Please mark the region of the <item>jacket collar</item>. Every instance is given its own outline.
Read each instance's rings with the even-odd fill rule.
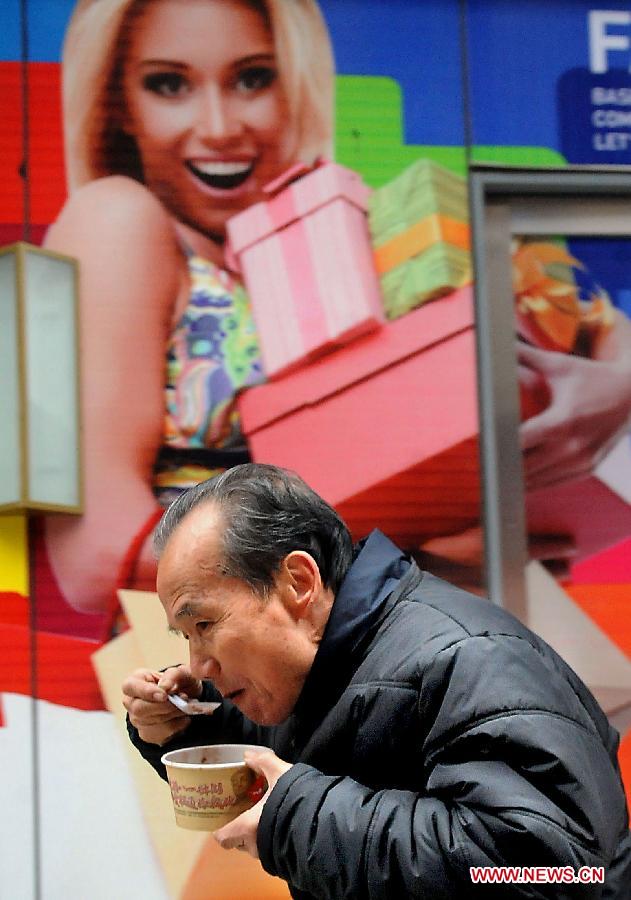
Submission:
[[[361,653],[367,642],[388,598],[412,565],[408,557],[379,531],[375,530],[356,546],[353,563],[336,595],[326,627],[312,666],[294,710],[294,714],[299,720],[318,721],[342,693],[359,662]]]

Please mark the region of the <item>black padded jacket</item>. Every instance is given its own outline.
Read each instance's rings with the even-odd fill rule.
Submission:
[[[337,597],[312,668],[290,720],[277,727],[258,727],[227,702],[211,717],[196,717],[187,731],[162,748],[144,743],[130,724],[129,735],[144,757],[165,777],[159,756],[168,749],[205,743],[241,741],[267,745],[295,766],[280,778],[265,804],[257,833],[262,867],[287,881],[296,900],[381,900],[469,898],[612,898],[631,899],[631,842],[625,797],[616,760],[618,737],[589,691],[550,647],[503,610],[421,571],[378,531],[363,542]],[[585,866],[604,867],[605,883],[471,884],[472,866],[564,867],[564,880]],[[211,685],[205,685],[205,700],[217,695]]]

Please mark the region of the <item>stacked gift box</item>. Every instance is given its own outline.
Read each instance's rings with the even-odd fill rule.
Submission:
[[[366,218],[366,211],[370,190],[355,172],[334,163],[319,163],[312,171],[299,164],[265,188],[269,199],[254,205],[231,219],[227,225],[233,265],[242,275],[249,294],[260,341],[264,369],[268,378],[276,377],[338,346],[379,327],[384,319],[379,283],[374,266]]]
[[[464,180],[431,162],[420,160],[387,185],[371,193],[355,172],[330,163],[295,171],[269,187],[269,199],[243,212],[229,223],[232,249],[250,295],[270,384],[245,391],[240,401],[242,424],[254,459],[294,469],[342,513],[357,538],[376,526],[408,548],[434,537],[455,534],[479,521],[477,384],[466,187]],[[543,246],[517,249],[513,257],[519,331],[532,342],[532,331],[565,334],[569,294],[577,285],[552,267],[569,262],[558,248]],[[588,484],[584,481],[580,491],[571,483],[529,495],[527,514],[534,531],[568,532],[581,510],[595,508],[585,502]],[[601,537],[608,543],[628,524],[629,506],[625,505],[623,518],[612,514],[610,500],[623,504],[597,475],[592,477],[601,507],[608,509],[613,529],[575,529],[578,559],[598,548]],[[520,382],[523,418],[539,413],[549,402],[548,389],[534,378]],[[583,311],[592,332],[594,315],[607,315],[601,299]],[[540,313],[542,285],[554,300],[552,313]]]
[[[246,391],[239,400],[242,425],[254,459],[294,469],[342,513],[356,537],[376,526],[408,547],[437,534],[450,534],[475,522],[479,514],[476,386],[472,288],[453,289],[470,279],[465,182],[434,164],[420,161],[384,188],[371,192],[356,173],[332,163],[320,163],[312,170],[296,167],[267,188],[268,199],[233,217],[228,227],[233,266],[241,272],[251,300],[269,384]],[[415,309],[426,300],[447,294],[440,302]]]
[[[443,296],[471,281],[470,235],[467,188],[463,178],[428,160],[418,160],[392,181],[374,191],[369,201],[369,224],[377,270],[379,274],[385,312],[389,319],[397,318],[429,300]]]
[[[417,310],[280,379],[244,392],[239,401],[242,424],[254,459],[295,470],[341,513],[357,539],[376,526],[405,547],[414,547],[436,534],[451,534],[476,522],[479,516],[476,375],[472,290],[470,286]]]

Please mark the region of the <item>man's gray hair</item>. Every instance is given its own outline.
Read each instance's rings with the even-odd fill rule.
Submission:
[[[336,592],[350,567],[353,556],[352,540],[347,527],[337,513],[295,473],[271,465],[248,463],[237,466],[186,491],[169,506],[158,525],[154,535],[154,549],[158,557],[162,554],[171,536],[188,513],[201,504],[209,503],[219,510],[222,517],[223,568],[226,575],[244,580],[259,596],[265,596],[274,583],[283,560],[293,549],[309,552],[318,565],[324,586]]]

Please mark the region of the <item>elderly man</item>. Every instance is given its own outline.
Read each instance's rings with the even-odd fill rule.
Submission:
[[[295,898],[465,898],[470,897],[627,898],[631,897],[631,844],[625,798],[616,761],[617,737],[589,691],[548,646],[505,612],[426,573],[377,531],[353,549],[347,529],[335,512],[296,475],[270,466],[246,464],[186,492],[168,509],[157,531],[158,590],[169,625],[189,641],[190,663],[158,673],[139,669],[126,680],[124,690],[131,741],[164,778],[160,754],[179,747],[220,742],[260,743],[274,751],[251,756],[248,762],[268,779],[269,791],[255,807],[215,834],[221,844],[258,855],[265,870],[286,879]],[[471,866],[568,866],[556,883],[472,886]],[[211,717],[187,717],[165,699],[172,691],[223,703]],[[584,866],[605,867],[605,885],[567,883]]]

